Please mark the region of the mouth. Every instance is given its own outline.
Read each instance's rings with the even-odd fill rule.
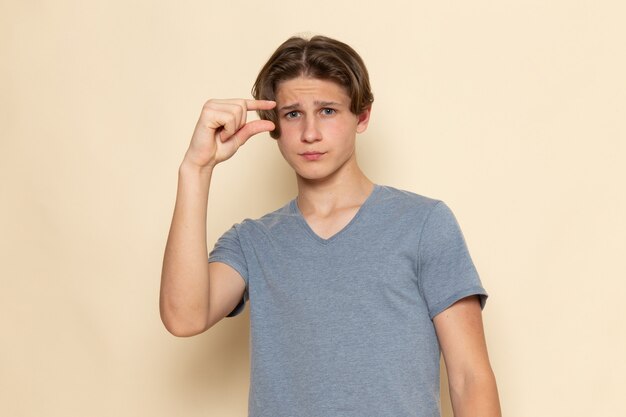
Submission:
[[[304,159],[312,161],[317,160],[319,160],[325,153],[326,152],[309,151],[308,152],[300,153],[299,155],[303,157]]]

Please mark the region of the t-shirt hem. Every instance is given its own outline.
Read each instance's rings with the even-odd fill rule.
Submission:
[[[211,256],[209,259],[209,263],[220,262],[228,265],[237,271],[241,276],[246,284],[248,285],[246,273],[244,271],[248,270],[245,267],[229,258],[224,256]]]
[[[456,302],[466,297],[474,295],[479,295],[481,309],[484,309],[488,295],[483,288],[478,286],[473,287],[462,291],[457,292],[453,295],[434,305],[429,311],[429,315],[431,320],[436,316],[448,308]]]

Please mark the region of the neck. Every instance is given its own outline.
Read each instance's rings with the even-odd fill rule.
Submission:
[[[300,211],[305,215],[311,213],[329,214],[334,210],[348,207],[361,206],[371,193],[373,189],[373,184],[363,173],[358,166],[354,165],[348,172],[344,172],[343,175],[332,176],[326,179],[314,180],[308,180],[298,176],[298,196],[297,200]]]

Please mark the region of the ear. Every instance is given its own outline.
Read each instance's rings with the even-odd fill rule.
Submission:
[[[371,109],[371,105],[370,105],[357,116],[357,123],[356,132],[358,133],[362,133],[366,131],[370,119]]]

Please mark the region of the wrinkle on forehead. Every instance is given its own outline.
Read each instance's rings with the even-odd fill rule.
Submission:
[[[297,104],[302,104],[311,102],[315,105],[322,105],[325,103],[334,103],[346,105],[350,103],[350,98],[345,90],[345,88],[332,81],[306,77],[298,77],[293,79],[281,82],[278,86],[276,97],[280,108],[285,107],[291,107]],[[284,107],[279,105],[284,103]]]
[[[314,100],[312,104],[316,107],[328,107],[342,105],[343,103],[335,101],[326,101]],[[277,109],[280,111],[287,110],[293,110],[298,108],[302,106],[301,105],[299,102],[297,102],[283,106],[281,106]]]

